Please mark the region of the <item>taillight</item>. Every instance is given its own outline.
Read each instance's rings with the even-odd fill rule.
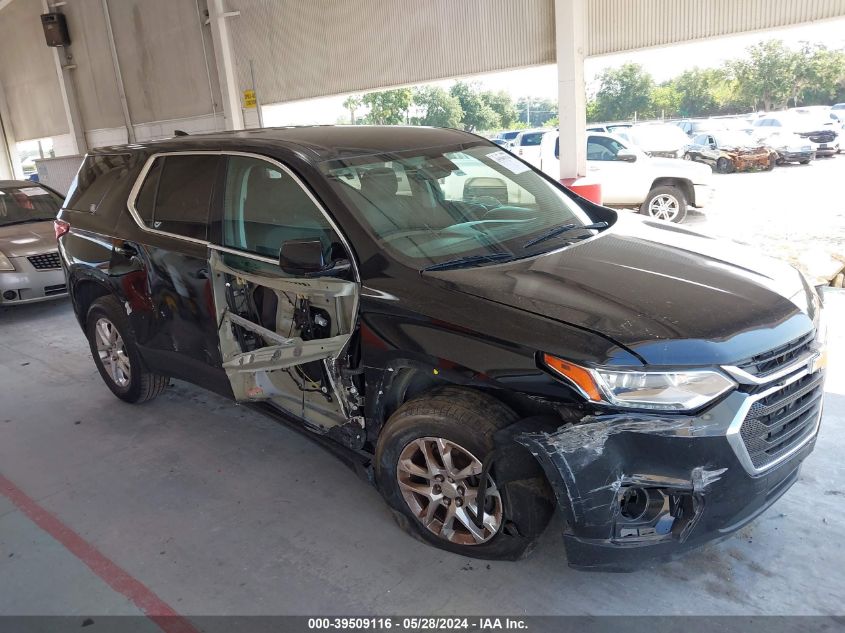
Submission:
[[[71,228],[69,223],[65,221],[57,219],[58,220],[54,220],[54,227],[55,235],[57,240],[63,235],[69,232],[70,228]]]

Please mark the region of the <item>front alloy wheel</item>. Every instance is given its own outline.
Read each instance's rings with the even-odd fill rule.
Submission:
[[[438,537],[458,545],[475,545],[485,543],[496,535],[502,523],[502,500],[493,480],[488,475],[483,507],[483,519],[477,524],[478,496],[483,464],[474,454],[457,443],[438,437],[422,437],[409,442],[400,453],[396,473],[397,481],[403,497],[411,511],[424,527]]]
[[[653,198],[650,203],[648,208],[650,216],[660,220],[673,221],[677,216],[679,212],[679,201],[672,194],[662,194]]]
[[[97,319],[95,326],[96,348],[101,362],[111,380],[119,387],[125,387],[131,382],[131,366],[128,354],[122,337],[112,322],[104,317]]]
[[[671,185],[662,185],[653,188],[640,210],[641,213],[655,219],[677,223],[683,222],[687,214],[687,201],[683,191],[678,187]]]

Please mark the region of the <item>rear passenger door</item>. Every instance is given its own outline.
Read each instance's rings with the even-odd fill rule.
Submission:
[[[350,343],[357,319],[358,287],[351,251],[327,213],[295,174],[283,164],[256,155],[227,155],[220,217],[216,221],[210,260],[222,363],[237,401],[265,401],[324,430],[361,419],[356,394],[363,391],[346,370],[350,359]],[[335,269],[307,275],[286,273],[279,264],[280,250],[284,242],[319,243],[326,265],[335,264]]]
[[[111,266],[111,276],[118,276],[141,351],[150,365],[167,374],[193,382],[218,392],[228,393],[228,384],[219,368],[221,363],[208,261],[208,237],[209,215],[219,177],[221,157],[217,152],[164,154],[151,157],[129,197],[131,217],[124,216],[126,222],[139,225],[134,227],[118,227],[117,234],[125,237],[115,241]]]

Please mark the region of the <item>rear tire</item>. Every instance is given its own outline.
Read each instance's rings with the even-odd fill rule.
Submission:
[[[724,173],[726,174],[732,172],[732,164],[730,160],[724,157],[720,157],[716,163],[716,171],[720,173]]]
[[[517,420],[516,414],[500,402],[480,392],[456,387],[441,387],[404,404],[390,418],[381,432],[376,449],[376,475],[379,488],[387,502],[393,508],[397,524],[416,538],[442,549],[473,558],[515,560],[525,555],[550,520],[554,507],[554,496],[538,464],[528,467],[535,476],[496,487],[495,468],[489,480],[482,528],[475,527],[467,510],[474,510],[483,459],[494,449],[494,433]],[[528,536],[520,534],[512,516],[514,507],[520,508],[520,520],[535,533]],[[533,457],[526,452],[525,459],[533,462]]]
[[[804,159],[806,160],[800,160],[799,163],[803,165],[806,165],[810,163],[810,160],[808,159]]]
[[[687,215],[687,200],[682,190],[674,186],[658,186],[651,191],[639,212],[652,218],[678,223],[683,222]]]
[[[86,332],[94,361],[102,378],[111,391],[119,398],[130,403],[140,403],[153,399],[165,389],[169,382],[167,377],[149,371],[142,360],[135,341],[135,337],[126,314],[120,302],[114,296],[105,296],[94,301],[88,310],[86,322]]]

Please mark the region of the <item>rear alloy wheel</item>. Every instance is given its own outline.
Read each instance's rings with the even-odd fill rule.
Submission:
[[[648,198],[641,208],[641,213],[655,219],[677,223],[683,222],[687,214],[687,202],[683,193],[679,188],[672,186],[660,186],[651,191]]]
[[[124,342],[119,332],[112,322],[102,317],[96,321],[94,328],[96,340],[96,347],[100,361],[104,367],[110,379],[117,385],[125,388],[131,381],[131,366]]]
[[[685,153],[683,157],[683,159],[688,161],[692,160],[692,157],[690,153]]]
[[[732,164],[729,159],[724,157],[720,157],[716,163],[716,171],[720,173],[730,173],[732,170]]]
[[[475,519],[483,464],[473,453],[456,443],[443,438],[423,437],[411,441],[400,453],[396,474],[398,484],[405,502],[422,525],[433,534],[449,542],[462,545],[473,545],[485,543],[495,536],[502,524],[502,500],[493,480],[488,476],[481,526],[477,525]]]
[[[154,398],[164,390],[169,382],[167,377],[150,372],[146,367],[136,345],[133,331],[121,302],[113,296],[105,296],[94,301],[87,313],[86,330],[92,355],[98,370],[105,383],[118,398],[131,403],[140,403]]]

